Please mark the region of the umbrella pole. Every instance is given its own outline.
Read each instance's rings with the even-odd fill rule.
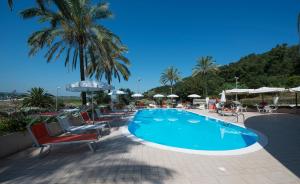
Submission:
[[[94,123],[94,111],[93,98],[93,93],[91,93],[92,103],[92,115],[93,125]]]
[[[296,107],[298,107],[298,96],[296,91],[295,96]]]

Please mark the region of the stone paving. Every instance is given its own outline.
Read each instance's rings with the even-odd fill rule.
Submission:
[[[37,157],[38,149],[31,148],[9,157],[0,159],[0,183],[54,183],[142,183],[157,184],[161,183],[184,184],[271,184],[300,184],[300,116],[287,114],[268,114],[246,113],[246,117],[245,126],[259,131],[267,136],[269,140],[269,144],[263,149],[253,153],[236,156],[210,156],[196,155],[164,150],[147,146],[129,139],[123,135],[119,129],[116,129],[109,135],[100,140],[97,144],[97,149],[96,153],[91,153],[86,144],[80,145],[72,145],[56,147],[48,154],[42,158]],[[213,113],[196,110],[197,113],[205,114],[227,120],[232,121],[232,117],[223,117]]]

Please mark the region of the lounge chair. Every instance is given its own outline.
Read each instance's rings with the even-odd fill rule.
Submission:
[[[97,132],[98,136],[101,136],[101,134],[105,129],[105,124],[101,124],[87,125],[83,125],[75,126],[69,121],[69,117],[66,115],[60,115],[62,116],[58,116],[57,119],[59,123],[59,124],[64,131],[65,132],[69,132],[74,134],[78,134],[86,132],[93,130],[95,130]]]
[[[240,106],[240,112],[247,112],[247,106]]]
[[[80,112],[80,116],[81,115],[83,121],[88,124],[106,124],[110,127],[108,128],[111,128],[111,126],[109,122],[110,121],[113,119],[107,117],[105,118],[95,118],[94,121],[91,119],[88,113],[89,112]]]
[[[205,104],[199,104],[199,106],[197,108],[201,110],[205,110]]]
[[[123,115],[123,113],[117,114],[118,113],[112,114],[108,113],[104,114],[98,109],[95,109],[96,117],[96,119],[111,118],[122,117]]]
[[[257,111],[261,113],[265,112],[265,111],[264,107],[260,107],[259,105],[256,105],[257,109]]]
[[[184,106],[180,103],[178,104],[177,104],[176,108],[183,108]]]
[[[41,155],[42,154],[45,147],[49,147],[49,151],[50,151],[52,146],[59,145],[68,144],[83,143],[87,143],[91,151],[94,152],[95,150],[91,144],[95,142],[99,139],[98,138],[97,134],[94,133],[90,134],[75,134],[60,136],[56,136],[54,137],[49,135],[47,128],[44,122],[40,122],[42,123],[35,123],[37,124],[30,123],[27,127],[28,131],[30,134],[36,146],[41,147],[39,155]]]
[[[272,113],[278,109],[278,106],[274,106],[274,108],[271,106],[268,105],[264,107],[264,111],[270,113]]]

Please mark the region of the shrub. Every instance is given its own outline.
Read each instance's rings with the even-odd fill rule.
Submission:
[[[27,129],[27,125],[32,122],[43,122],[41,121],[47,122],[54,121],[55,119],[55,117],[47,118],[49,117],[39,117],[41,116],[35,117],[31,116],[27,116],[23,113],[19,112],[18,113],[14,113],[13,115],[6,117],[0,117],[0,135],[3,135],[9,133],[22,131],[26,131]]]

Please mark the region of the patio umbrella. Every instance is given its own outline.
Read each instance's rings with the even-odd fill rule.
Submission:
[[[255,89],[252,91],[248,93],[253,94],[261,94],[262,100],[263,102],[264,100],[264,94],[267,93],[277,93],[286,91],[286,89],[285,88],[269,87],[260,87],[262,88]]]
[[[139,93],[136,93],[131,96],[131,97],[136,98],[143,97],[143,95]]]
[[[290,90],[288,91],[295,92],[300,92],[300,86],[297,87],[288,89]]]
[[[171,94],[166,97],[170,98],[178,98],[179,96],[175,94]]]
[[[225,90],[225,94],[228,95],[235,95],[235,100],[238,101],[238,95],[241,94],[248,94],[254,90],[255,89],[243,89],[233,88],[235,89]]]
[[[253,89],[238,89],[234,88],[236,89],[226,90],[225,89],[225,94],[247,94],[255,90]]]
[[[249,92],[250,94],[254,94],[269,93],[274,93],[283,92],[287,90],[285,88],[269,87],[260,87],[262,88],[255,89]]]
[[[192,94],[187,96],[190,98],[200,98],[201,96],[196,94]]]
[[[126,92],[119,90],[114,90],[109,93],[107,94],[110,95],[122,95],[126,94]]]
[[[221,96],[221,102],[224,102],[225,104],[226,100],[225,91],[223,89]]]
[[[69,84],[66,85],[66,89],[67,91],[76,92],[92,92],[92,93],[96,91],[106,90],[110,90],[114,89],[113,86],[109,85],[106,83],[99,82],[95,81],[81,81],[77,82]],[[93,95],[91,95],[92,101],[92,119],[94,123],[94,114],[93,99]]]
[[[161,94],[157,94],[152,97],[157,98],[163,98],[165,96]]]

